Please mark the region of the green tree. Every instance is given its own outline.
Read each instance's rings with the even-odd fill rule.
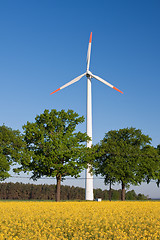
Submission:
[[[140,161],[138,166],[139,172],[137,175],[137,178],[139,174],[140,179],[143,178],[143,181],[150,183],[151,180],[156,180],[160,179],[160,156],[158,153],[157,149],[156,149],[152,146],[147,145],[141,149],[141,161]]]
[[[144,154],[142,154],[142,150],[151,142],[151,138],[147,135],[142,134],[141,130],[137,129],[130,127],[132,128],[125,128],[123,129],[110,131],[106,133],[104,139],[100,142],[98,150],[96,154],[96,159],[94,164],[94,170],[96,174],[100,174],[105,177],[105,182],[109,184],[109,181],[121,183],[122,187],[121,196],[121,200],[125,200],[125,188],[131,184],[136,185],[141,183],[146,177],[147,172],[145,168],[151,156],[148,153],[148,158],[146,158],[145,164],[142,164],[140,168],[139,165],[144,158]]]
[[[132,191],[128,191],[126,194],[126,200],[137,200],[137,195],[134,190],[130,190]]]
[[[45,110],[43,114],[36,116],[34,123],[27,122],[27,124],[23,126],[24,132],[24,139],[26,142],[28,150],[32,154],[30,159],[24,160],[20,163],[22,164],[21,170],[26,171],[31,171],[33,175],[31,177],[35,180],[43,176],[52,177],[56,177],[57,181],[56,196],[56,201],[60,201],[60,189],[61,181],[65,179],[66,176],[78,177],[80,173],[88,164],[84,161],[84,156],[86,153],[87,149],[83,143],[89,139],[86,133],[79,132],[75,132],[77,124],[84,122],[84,117],[79,117],[79,115],[72,110],[68,110],[66,113],[64,110],[58,111],[54,109],[49,112],[49,110]]]
[[[149,198],[149,197],[144,195],[144,194],[139,193],[137,197],[137,200],[148,200]]]
[[[9,172],[11,164],[12,166],[15,162],[19,162],[22,156],[23,149],[25,148],[22,136],[18,130],[12,130],[12,129],[5,126],[5,125],[1,125],[3,126],[0,126],[0,180],[3,180],[9,177],[10,176]]]

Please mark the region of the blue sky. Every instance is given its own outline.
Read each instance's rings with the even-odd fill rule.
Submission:
[[[72,109],[81,115],[86,116],[86,78],[55,94],[50,96],[50,93],[82,73],[86,71],[86,57],[90,32],[93,31],[90,70],[96,75],[101,77],[123,91],[123,95],[94,79],[92,81],[93,123],[93,143],[99,142],[109,130],[131,127],[140,128],[144,134],[148,134],[152,139],[152,146],[160,145],[159,103],[160,97],[159,93],[160,83],[160,22],[160,2],[155,0],[113,1],[46,1],[37,0],[31,1],[6,0],[0,2],[0,80],[1,84],[0,91],[0,125],[4,124],[14,129],[22,130],[22,126],[28,121],[33,122],[36,115],[41,113],[46,109]],[[82,131],[86,130],[86,122],[78,127]],[[160,191],[156,186],[153,195],[158,196]],[[151,185],[147,185],[147,189],[151,190]]]

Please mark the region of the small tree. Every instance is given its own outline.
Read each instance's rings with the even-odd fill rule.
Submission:
[[[122,189],[121,200],[125,200],[125,188],[130,184],[136,185],[141,183],[144,179],[146,177],[145,164],[142,164],[140,169],[139,165],[144,158],[144,154],[142,154],[142,149],[148,144],[150,144],[151,139],[149,136],[142,134],[141,130],[133,128],[124,128],[126,129],[121,129],[117,131],[116,130],[106,133],[104,139],[101,141],[94,165],[95,170],[96,174],[100,174],[105,177],[105,181],[107,184],[111,180],[115,182],[121,183]],[[148,162],[150,158],[149,154],[147,160],[146,158],[146,162]],[[143,167],[143,173],[140,171]]]
[[[25,171],[32,171],[32,178],[35,180],[43,176],[52,177],[56,177],[57,181],[56,196],[56,201],[60,201],[60,189],[61,181],[67,176],[72,176],[78,177],[81,171],[85,168],[87,164],[84,160],[85,151],[87,150],[83,143],[89,139],[85,133],[81,133],[80,131],[76,133],[75,130],[77,125],[84,122],[84,117],[79,117],[79,115],[71,110],[68,110],[66,113],[64,110],[58,111],[54,109],[49,112],[49,110],[45,110],[43,114],[36,116],[34,123],[27,122],[27,124],[23,126],[24,132],[24,139],[27,145],[28,151],[32,153],[32,157],[28,160],[24,160],[21,162],[22,166],[21,168]]]
[[[130,190],[132,191],[128,191],[126,194],[126,199],[129,200],[136,200],[137,198],[137,196],[134,190]]]
[[[12,129],[5,126],[5,125],[1,125],[3,126],[0,126],[0,180],[3,180],[9,177],[10,176],[9,172],[11,164],[12,165],[20,160],[22,156],[22,152],[24,148],[24,143],[19,131],[17,130],[12,130]]]

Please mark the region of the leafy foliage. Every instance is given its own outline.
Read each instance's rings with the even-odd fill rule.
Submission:
[[[153,179],[154,180],[156,180],[160,178],[160,156],[157,151],[153,146],[148,146],[150,145],[146,146],[141,150],[141,158],[142,158],[139,164],[138,169],[139,167],[139,172],[140,178],[143,178],[143,182],[144,181],[148,183]]]
[[[26,122],[28,123],[23,126],[24,132],[25,134],[24,139],[26,142],[28,150],[31,154],[32,158],[22,161],[22,165],[21,169],[25,171],[32,171],[33,174],[32,177],[35,180],[43,176],[54,177],[56,176],[57,180],[57,188],[60,181],[64,179],[67,175],[78,177],[80,173],[86,166],[86,162],[84,161],[84,157],[87,150],[83,143],[89,139],[85,133],[75,132],[77,124],[84,122],[84,117],[79,117],[79,115],[71,110],[66,111],[62,110],[58,112],[54,109],[49,112],[49,110],[45,110],[43,114],[38,115],[35,119],[35,123]],[[58,190],[60,195],[60,188],[59,190]]]
[[[125,198],[125,187],[131,184],[135,185],[139,184],[143,181],[147,180],[148,183],[151,179],[155,179],[158,174],[159,170],[158,169],[156,174],[155,169],[159,163],[159,158],[157,153],[155,149],[149,145],[151,143],[151,139],[149,136],[142,134],[141,130],[133,128],[124,128],[126,129],[121,129],[117,131],[116,130],[106,133],[104,139],[100,142],[99,147],[96,154],[96,160],[94,164],[95,172],[97,175],[100,174],[105,177],[105,183],[107,184],[110,182],[114,183],[117,182],[122,184],[122,200],[126,199]]]
[[[24,148],[25,148],[22,136],[21,136],[19,131],[17,130],[12,130],[12,129],[5,126],[5,125],[1,125],[3,126],[0,126],[0,180],[3,180],[10,176],[8,172],[10,170],[10,166],[15,162],[19,162],[22,157],[22,153]]]

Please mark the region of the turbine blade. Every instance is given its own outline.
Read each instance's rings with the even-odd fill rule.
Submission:
[[[54,91],[49,95],[51,95],[56,92],[74,83],[78,81],[85,75],[87,74],[85,73],[81,75],[72,80],[61,87]]]
[[[90,60],[91,49],[92,35],[92,31],[90,34],[90,38],[88,47],[87,58],[87,70],[89,70]]]
[[[91,74],[91,78],[92,77],[100,81],[110,87],[119,92],[123,94],[123,92],[117,88],[115,87],[111,84],[104,80],[98,76]]]

